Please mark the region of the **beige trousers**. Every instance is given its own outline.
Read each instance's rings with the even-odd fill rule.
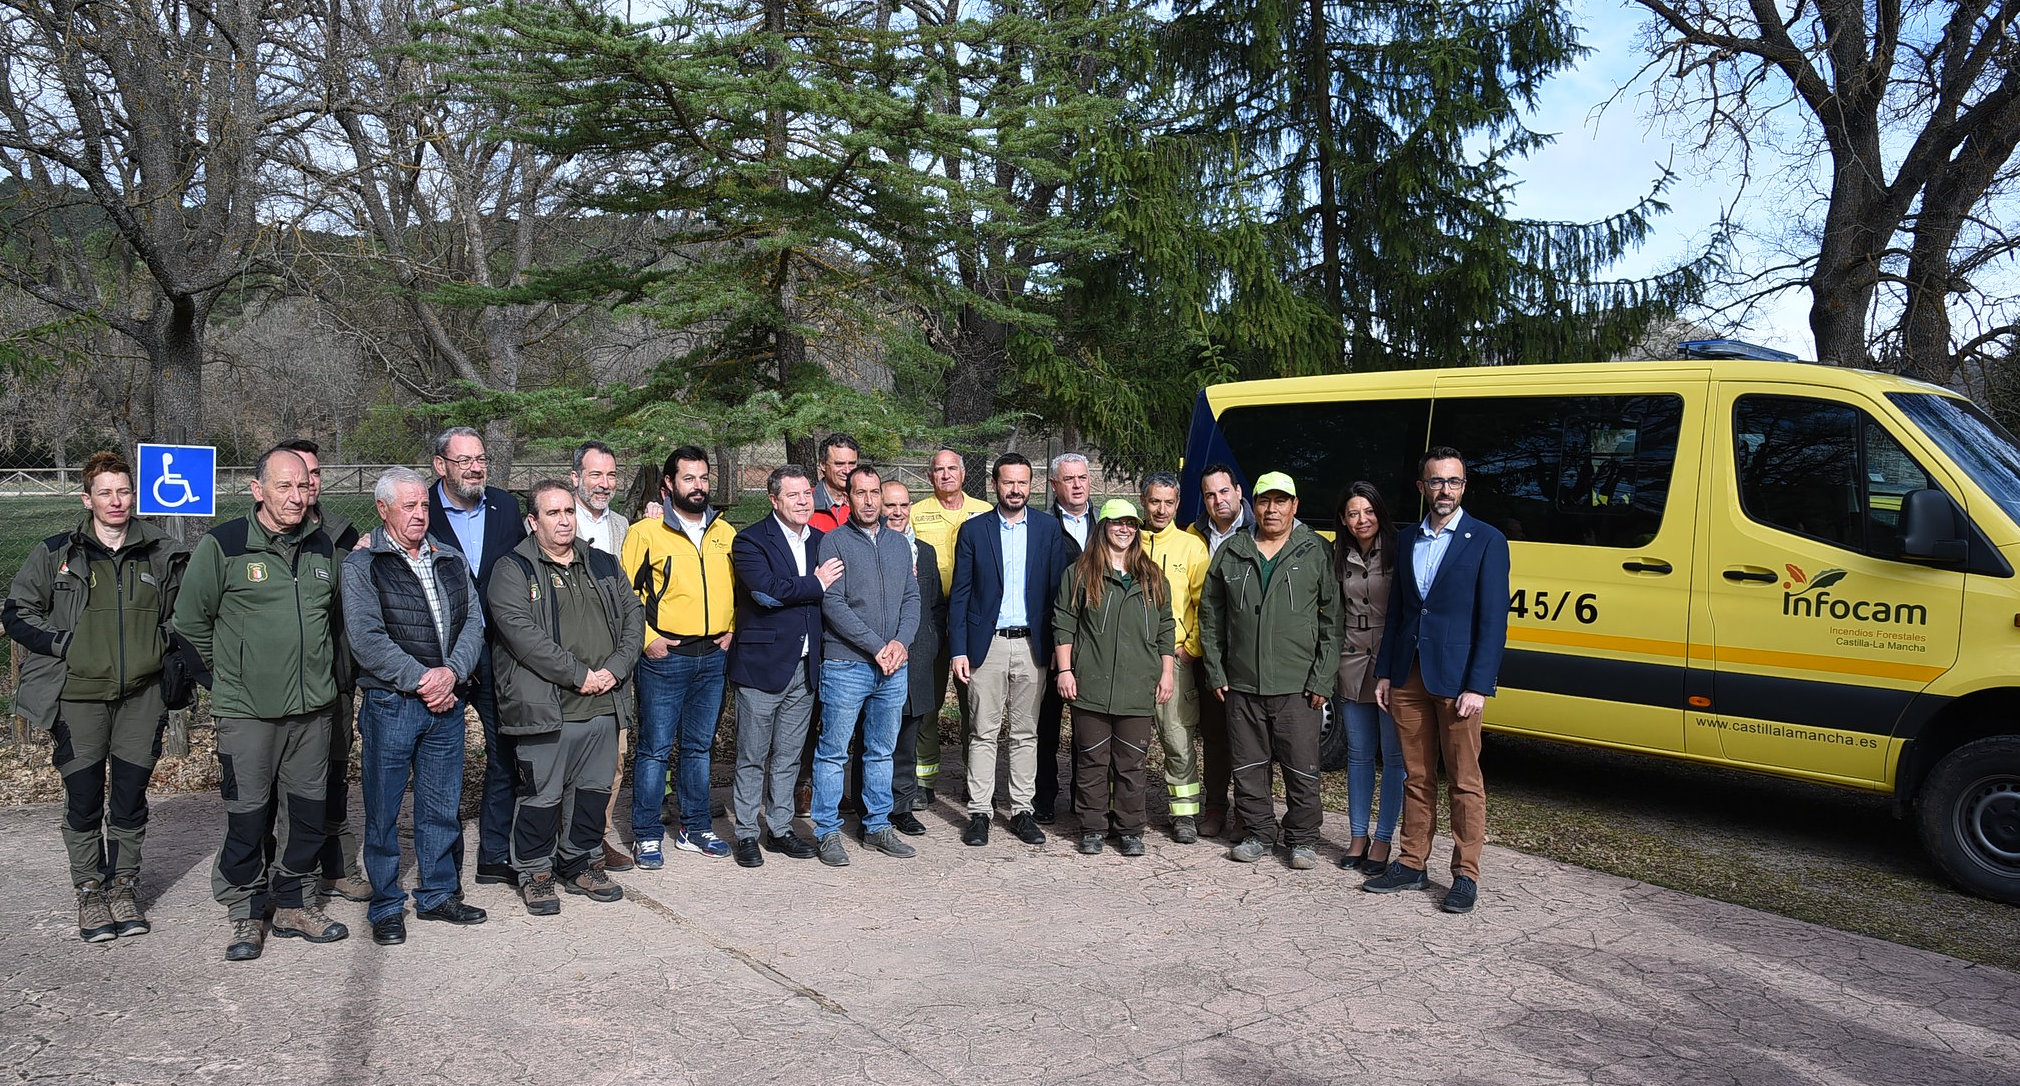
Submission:
[[[967,773],[970,815],[993,813],[998,740],[1007,734],[1009,751],[1009,790],[1012,815],[1031,812],[1036,786],[1037,756],[1037,718],[1047,679],[1046,669],[1037,663],[1029,640],[998,637],[992,641],[981,665],[973,670],[967,693],[971,726],[968,748]]]

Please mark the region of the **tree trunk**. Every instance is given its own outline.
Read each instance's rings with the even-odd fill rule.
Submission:
[[[147,345],[153,378],[152,440],[169,444],[191,444],[203,435],[202,354],[210,300],[183,296],[161,300],[149,324]],[[163,755],[181,758],[189,754],[186,712],[170,712],[162,736]],[[168,535],[186,545],[192,545],[209,527],[204,518],[163,517]]]
[[[1810,319],[1819,361],[1840,366],[1871,366],[1867,335],[1867,318],[1874,300],[1885,237],[1873,226],[1885,195],[1877,185],[1839,165],[1816,266],[1810,282],[1813,298]]]
[[[1333,115],[1328,51],[1329,29],[1324,0],[1309,0],[1309,21],[1306,44],[1308,93],[1312,100],[1310,123],[1314,126],[1317,157],[1320,241],[1319,253],[1321,280],[1326,310],[1333,316],[1334,356],[1339,368],[1344,369],[1344,304],[1341,269],[1344,257],[1335,171],[1335,119]]]
[[[953,364],[945,395],[945,420],[949,426],[970,426],[982,423],[994,416],[1002,376],[1008,360],[1008,325],[1001,321],[989,318],[971,306],[962,308],[957,330]],[[979,482],[986,477],[989,461],[987,454],[970,452],[963,454],[971,491],[982,493]]]

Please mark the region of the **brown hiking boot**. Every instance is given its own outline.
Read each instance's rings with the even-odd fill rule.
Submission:
[[[556,915],[561,909],[554,876],[551,872],[543,872],[521,881],[521,891],[528,914],[537,916]]]
[[[602,864],[592,864],[589,868],[566,882],[563,887],[568,893],[586,896],[597,902],[615,902],[623,897],[622,887],[609,878]]]
[[[100,881],[93,879],[75,887],[78,910],[78,933],[82,940],[93,943],[109,941],[117,938],[118,930],[109,905],[107,894]]]
[[[262,953],[264,941],[264,929],[262,921],[256,917],[232,920],[232,933],[228,940],[225,955],[227,961],[241,961],[257,959]]]
[[[373,889],[369,881],[358,875],[348,875],[332,880],[328,879],[320,880],[318,890],[321,897],[340,897],[351,902],[369,903],[373,896]]]
[[[1204,809],[1196,824],[1195,829],[1199,836],[1210,838],[1220,837],[1227,827],[1227,811],[1224,806],[1209,804]]]
[[[137,904],[137,892],[138,880],[136,875],[125,875],[114,878],[109,899],[109,908],[119,936],[127,937],[145,934],[151,930],[151,925]]]
[[[348,927],[330,918],[318,903],[308,903],[299,908],[277,908],[272,923],[273,934],[280,937],[301,938],[313,943],[326,943],[341,940],[348,936]]]

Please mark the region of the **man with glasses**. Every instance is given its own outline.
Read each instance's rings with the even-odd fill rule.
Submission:
[[[1479,859],[1485,835],[1485,790],[1479,762],[1484,701],[1493,695],[1505,646],[1509,597],[1509,547],[1501,531],[1460,511],[1467,477],[1461,453],[1449,446],[1428,449],[1420,462],[1418,487],[1430,510],[1421,523],[1401,529],[1386,625],[1376,664],[1376,701],[1395,718],[1407,773],[1400,855],[1384,872],[1368,880],[1362,888],[1376,894],[1424,888],[1435,819],[1438,764],[1442,760],[1450,781],[1448,798],[1454,850],[1452,884],[1440,907],[1448,913],[1468,913],[1476,903]]]
[[[527,536],[519,502],[509,491],[488,486],[488,458],[482,436],[471,427],[453,427],[442,432],[435,441],[433,464],[439,482],[429,489],[429,536],[462,554],[475,577],[480,601],[488,601],[487,591],[495,564]],[[491,649],[487,640],[470,686],[469,699],[480,717],[485,743],[485,765],[479,815],[478,884],[518,884],[509,856],[509,835],[515,801],[513,770],[515,762],[513,737],[500,734]],[[485,603],[486,624],[490,625],[489,607]]]

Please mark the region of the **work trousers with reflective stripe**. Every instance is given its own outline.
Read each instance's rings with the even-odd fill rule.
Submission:
[[[1241,818],[1245,835],[1287,847],[1316,846],[1323,818],[1320,790],[1319,736],[1322,725],[1321,710],[1312,707],[1304,694],[1260,695],[1228,690],[1226,706],[1227,731],[1232,768],[1235,808]],[[1273,765],[1282,765],[1287,807],[1283,821],[1281,843],[1272,792]]]
[[[1196,750],[1200,716],[1199,689],[1194,680],[1194,669],[1189,664],[1173,668],[1173,696],[1155,710],[1155,719],[1164,757],[1164,773],[1169,801],[1169,814],[1173,817],[1198,817],[1201,812],[1200,762]]]
[[[962,726],[960,733],[964,738],[970,734],[970,711],[968,703],[966,685],[952,678],[948,645],[944,641],[934,661],[934,701],[930,711],[920,718],[914,748],[916,755],[915,773],[917,789],[935,789],[940,771],[942,751],[941,732],[941,718],[950,681],[955,685],[956,700]]]
[[[1146,822],[1145,807],[1146,764],[1152,717],[1111,715],[1075,708],[1072,714],[1072,738],[1075,763],[1074,806],[1083,834],[1110,830],[1119,835],[1141,835]]]

